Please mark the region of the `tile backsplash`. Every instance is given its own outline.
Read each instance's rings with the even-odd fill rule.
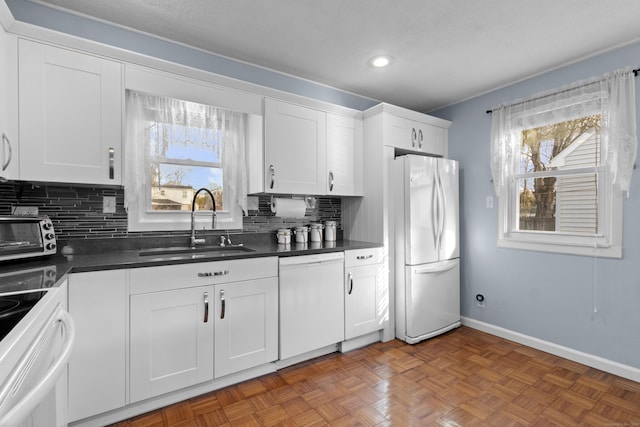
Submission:
[[[140,237],[153,236],[175,236],[188,235],[189,231],[161,232],[127,232],[127,214],[124,208],[124,189],[120,187],[110,187],[70,186],[47,184],[15,183],[0,183],[0,215],[10,215],[14,206],[37,206],[40,215],[46,215],[51,218],[58,238],[62,240]],[[333,220],[338,222],[338,229],[341,229],[341,199],[333,197],[317,197],[315,208],[308,208],[304,218],[294,219],[275,217],[270,209],[271,196],[261,195],[258,198],[258,209],[248,211],[248,215],[243,218],[243,231],[235,230],[230,233],[264,233],[274,231],[280,228],[289,228],[314,222]],[[116,213],[103,213],[103,199],[106,196],[116,197]],[[221,233],[217,231],[210,234]]]

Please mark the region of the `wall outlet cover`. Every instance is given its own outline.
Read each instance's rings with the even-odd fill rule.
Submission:
[[[115,196],[104,196],[103,199],[103,213],[115,213],[116,211],[116,200]]]

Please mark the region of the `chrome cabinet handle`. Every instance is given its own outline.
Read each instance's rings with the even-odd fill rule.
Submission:
[[[114,159],[115,151],[113,147],[109,147],[108,151],[109,161],[109,179],[114,179]]]
[[[412,147],[416,148],[414,147],[416,146],[417,134],[415,128],[412,128]]]
[[[204,323],[206,323],[208,322],[209,310],[208,293],[206,292],[203,293],[204,309]]]
[[[11,143],[7,136],[3,132],[2,136],[3,146],[3,151],[5,144],[8,148],[8,156],[6,161],[3,165],[2,167],[2,171],[5,171],[9,164],[10,164],[12,157],[12,148]]]
[[[364,260],[373,258],[374,255],[372,254],[371,254],[364,256],[365,255],[359,256],[357,256],[356,259],[359,260]]]
[[[220,276],[229,274],[229,270],[227,269],[228,270],[224,270],[213,272],[200,272],[198,273],[198,277],[205,277]]]
[[[332,171],[330,171],[329,174],[329,191],[333,191],[334,183],[334,175]]]
[[[270,185],[270,189],[272,189],[274,188],[275,178],[275,169],[273,165],[270,165],[269,169],[270,169],[271,178]]]
[[[419,148],[421,149],[423,145],[423,133],[421,129],[420,128],[418,135],[418,140]]]
[[[225,293],[224,290],[220,290],[221,308],[221,313],[220,318],[223,319],[224,319],[225,315],[226,307]]]
[[[351,272],[349,273],[348,274],[349,288],[348,295],[352,295],[351,294],[353,290],[353,276]]]

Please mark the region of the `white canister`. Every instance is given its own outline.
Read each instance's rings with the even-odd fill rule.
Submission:
[[[336,234],[337,222],[335,221],[326,221],[325,223],[324,236],[324,240],[330,242],[336,241]]]
[[[287,245],[291,243],[291,230],[287,229],[278,229],[276,236],[277,236],[277,240],[278,244],[282,244]]]
[[[297,243],[307,243],[308,241],[308,236],[309,228],[305,226],[298,226],[300,227],[295,227],[294,231],[296,244]]]
[[[323,229],[323,225],[319,223],[312,223],[311,225],[310,223],[309,237],[309,241],[312,242],[322,242],[323,238],[323,234],[322,229]]]

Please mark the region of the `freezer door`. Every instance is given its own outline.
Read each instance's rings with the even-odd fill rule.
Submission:
[[[446,260],[460,257],[459,250],[459,193],[458,162],[453,160],[445,159],[438,159],[438,185],[440,192],[439,223],[439,231],[440,241],[438,245],[439,249],[439,260]]]
[[[405,264],[416,265],[433,262],[439,260],[438,235],[438,201],[439,193],[437,185],[438,159],[431,157],[410,155],[405,157],[404,172],[404,210]]]
[[[405,296],[406,314],[406,342],[414,343],[446,331],[458,326],[460,321],[460,276],[459,259],[455,259],[421,266],[406,266],[406,292]]]

